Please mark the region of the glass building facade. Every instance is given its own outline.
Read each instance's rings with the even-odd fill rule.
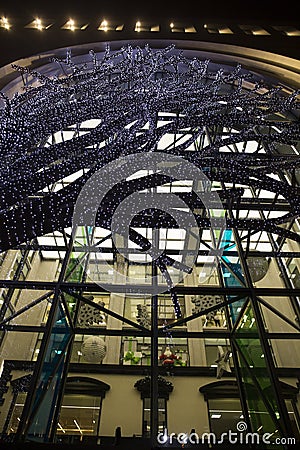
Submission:
[[[259,52],[252,58],[219,50],[204,51],[202,42],[147,42],[80,45],[35,56],[16,66],[8,79],[3,75],[0,142],[2,147],[0,259],[0,432],[3,445],[14,446],[26,443],[112,446],[124,442],[131,448],[191,446],[227,445],[231,440],[230,430],[239,436],[241,448],[294,448],[300,437],[299,403],[300,247],[299,96],[294,68],[285,66],[285,77],[271,65],[260,68]]]

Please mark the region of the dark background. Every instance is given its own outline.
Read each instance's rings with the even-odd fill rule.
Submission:
[[[48,2],[28,0],[20,1],[8,0],[0,6],[0,15],[11,16],[18,18],[28,17],[29,20],[38,15],[47,18],[65,18],[71,17],[91,18],[96,16],[108,18],[112,17],[137,20],[156,18],[168,20],[191,18],[195,20],[220,20],[235,21],[239,20],[271,22],[278,21],[278,23],[299,22],[299,2],[278,2],[267,0],[254,0],[250,1],[240,0],[227,1],[199,0],[170,1],[158,0],[123,1],[105,0],[58,1],[54,0]]]
[[[299,2],[283,1],[279,4],[272,0],[230,0],[183,0],[179,1],[159,0],[122,1],[110,0],[84,0],[78,1],[50,0],[46,2],[34,0],[2,0],[0,7],[0,16],[6,16],[11,26],[10,31],[0,28],[0,67],[25,57],[55,49],[96,42],[103,39],[104,35],[98,32],[98,26],[103,19],[120,24],[125,24],[124,32],[111,31],[106,34],[107,41],[122,39],[135,39],[139,36],[134,31],[135,22],[138,20],[160,25],[160,33],[141,33],[142,39],[194,39],[209,42],[220,42],[226,45],[239,45],[243,47],[252,48],[291,57],[296,59],[300,58],[300,37],[289,37],[278,31],[274,31],[274,25],[289,25],[300,29]],[[246,35],[239,26],[250,24],[263,27],[269,26],[273,36],[256,36]],[[234,34],[211,34],[205,30],[204,24],[216,24],[234,27]],[[42,32],[25,27],[37,17],[52,25],[47,32]],[[177,26],[192,25],[196,27],[197,33],[181,33],[171,34],[169,25],[173,21]],[[71,17],[80,26],[88,24],[87,29],[73,33],[61,28]]]

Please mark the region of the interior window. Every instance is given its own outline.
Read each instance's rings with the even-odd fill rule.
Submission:
[[[225,399],[219,398],[221,399],[209,399],[208,401],[209,417],[211,432],[215,434],[218,438],[224,433],[228,432],[228,430],[236,431],[236,427],[237,423],[243,420],[243,416],[240,401],[238,398]]]
[[[151,427],[150,423],[151,423],[151,398],[143,398],[143,428],[142,433],[143,437],[150,437]],[[159,432],[163,432],[167,427],[167,400],[164,398],[158,398],[158,428]]]

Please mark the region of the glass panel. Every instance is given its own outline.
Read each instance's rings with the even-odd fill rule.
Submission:
[[[268,373],[265,357],[259,337],[256,322],[251,305],[248,305],[235,333],[235,342],[237,346],[241,372],[243,379],[243,386],[244,390],[253,431],[275,433],[275,430],[282,430],[281,420],[277,403],[274,387]]]
[[[7,431],[8,436],[9,435],[14,435],[17,431],[19,424],[27,395],[27,393],[19,393],[16,399],[16,403],[15,404]]]
[[[143,429],[142,431],[143,437],[150,437],[151,429],[151,402],[150,398],[144,398],[143,401]],[[167,400],[163,398],[158,398],[158,428],[159,432],[164,432],[165,429],[167,429]]]
[[[232,398],[230,399],[212,399],[208,400],[209,414],[211,432],[216,434],[217,438],[221,437],[222,433],[228,433],[229,429],[236,433],[237,428],[236,427],[237,423],[243,420],[242,408],[239,399]]]
[[[151,403],[150,398],[144,398],[143,401],[143,424],[142,435],[145,437],[150,437],[151,428],[150,424],[151,422]]]
[[[7,314],[6,321],[11,317],[11,319],[7,322],[11,325],[43,326],[46,324],[53,296],[52,292],[48,291],[23,289],[21,290],[15,290],[11,300],[14,305],[14,313]]]
[[[95,436],[99,435],[100,416],[101,408],[101,397],[85,395],[65,394],[61,408],[59,421],[57,429],[57,442],[71,442],[68,438],[70,436],[76,436],[76,440],[82,440],[86,436]]]
[[[240,287],[244,286],[244,278],[241,265],[238,257],[234,256],[227,256],[223,255],[221,258],[221,268],[223,276],[224,284],[227,287]],[[228,251],[232,251],[236,250],[236,245],[233,236],[232,230],[228,229],[229,230],[224,231],[222,239],[222,248]],[[244,305],[247,299],[243,298],[229,305],[229,310],[231,319],[233,324],[235,323],[239,316],[240,310]],[[229,295],[226,300],[230,301],[234,299],[234,297]]]
[[[287,408],[293,431],[296,438],[298,441],[300,438],[300,431],[299,414],[297,410],[297,404],[295,401],[291,400],[285,400],[285,401]]]
[[[297,317],[290,298],[286,297],[278,297],[280,296],[269,297],[263,296],[265,297],[260,297],[269,307],[263,304],[261,307],[262,315],[267,332],[276,332],[283,333],[283,338],[285,333],[294,333],[298,331],[296,327],[300,327],[297,321]]]
[[[269,344],[272,349],[273,357],[274,357],[275,365],[278,367],[293,368],[299,370],[300,364],[300,350],[299,339],[286,339],[270,339]]]
[[[71,335],[69,325],[62,305],[58,303],[55,314],[55,320],[42,364],[42,369],[33,397],[33,401],[29,417],[29,426],[26,433],[28,438],[42,442],[47,440],[51,431],[52,420],[55,409],[60,387],[61,379],[64,368],[65,359]]]
[[[30,360],[34,359],[37,354],[35,351],[36,347],[36,343],[38,339],[38,333],[33,333],[14,331],[9,331],[5,333],[1,347],[1,357],[5,360]]]

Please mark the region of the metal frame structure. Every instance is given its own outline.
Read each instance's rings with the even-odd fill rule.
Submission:
[[[156,445],[158,415],[158,338],[167,336],[191,338],[221,337],[229,340],[245,419],[249,429],[254,430],[256,424],[250,396],[245,390],[245,380],[250,378],[280,436],[289,436],[293,433],[278,378],[278,372],[270,343],[272,339],[298,340],[300,328],[299,241],[300,190],[299,185],[299,93],[270,79],[263,80],[239,66],[219,66],[215,63],[185,56],[172,47],[161,50],[127,47],[111,53],[108,47],[101,56],[90,51],[90,56],[74,63],[69,52],[63,60],[54,59],[52,76],[17,66],[23,77],[25,92],[10,99],[4,95],[0,119],[3,125],[0,135],[5,165],[1,177],[1,248],[3,252],[18,251],[21,257],[12,279],[0,279],[3,302],[0,313],[0,328],[3,338],[11,332],[43,333],[43,340],[34,370],[32,385],[40,388],[29,391],[16,439],[33,439],[31,427],[45,398],[53,376],[57,374],[51,417],[43,434],[43,442],[54,442],[64,383],[59,383],[59,376],[66,380],[75,334],[99,334],[107,336],[142,336],[151,338],[151,423],[152,445]],[[124,248],[108,243],[112,234],[97,235],[97,229],[109,230],[116,205],[138,190],[140,204],[145,205],[147,192],[156,191],[161,187],[184,202],[195,217],[199,230],[199,246],[195,265],[189,272],[203,266],[202,260],[213,254],[218,280],[216,285],[201,282],[191,285],[172,283],[170,275],[182,248],[166,247],[158,258],[144,261],[151,269],[151,284],[157,288],[158,274],[176,312],[173,321],[162,326],[158,324],[159,293],[150,296],[151,328],[147,329],[136,321],[88,298],[87,293],[111,293],[111,284],[89,276],[89,270],[99,254],[110,254],[110,263],[115,267]],[[70,229],[76,197],[91,175],[121,156],[148,152],[164,152],[190,162],[203,172],[211,182],[211,192],[217,191],[225,213],[226,229],[220,227],[216,242],[216,232],[207,237],[212,221],[212,214],[195,194],[195,181],[185,186],[173,177],[149,171],[138,178],[124,180],[106,194],[92,230],[83,227],[79,236]],[[179,228],[167,212],[153,208],[141,208],[132,221],[130,238],[135,246],[130,250],[133,257],[151,246],[158,249],[162,240],[162,230]],[[25,261],[37,252],[42,260],[52,253],[56,255],[60,268],[59,276],[53,281],[20,279]],[[121,329],[78,326],[78,315],[81,302],[127,325]],[[221,297],[221,302],[183,316],[178,308],[178,295],[189,296],[209,295]],[[265,259],[274,266],[282,283],[264,287],[255,282],[255,267],[249,265],[250,258]],[[193,331],[181,327],[224,307],[227,325],[225,329]],[[52,304],[46,325],[28,325],[13,321],[43,302]],[[11,301],[16,290],[46,291],[20,309]],[[263,352],[265,364],[252,370],[246,343],[255,341]],[[265,309],[279,318],[293,331],[283,333],[267,329],[264,314]],[[286,298],[294,317],[288,317],[265,298]],[[49,356],[57,333],[65,337],[58,357]],[[150,294],[147,282],[132,286],[140,296]],[[269,399],[263,392],[265,373],[270,381]],[[113,292],[126,295],[126,286],[116,283]],[[145,238],[137,229],[152,229],[152,239]],[[289,268],[291,260],[295,261],[295,279]],[[66,299],[71,297],[76,305],[72,311]],[[183,251],[188,252],[187,242],[182,238]],[[128,266],[140,266],[140,262],[129,262]],[[43,243],[41,236],[48,236],[48,243]],[[244,320],[246,313],[251,323]]]

